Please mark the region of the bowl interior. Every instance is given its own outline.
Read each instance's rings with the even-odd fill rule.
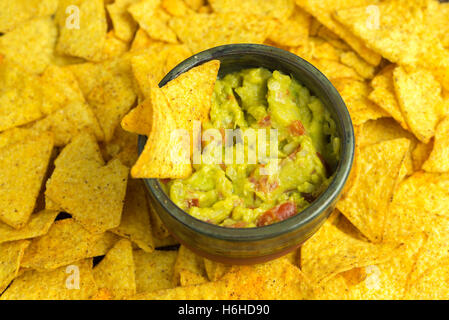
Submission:
[[[337,126],[338,134],[341,140],[340,159],[333,180],[327,189],[307,208],[300,213],[283,221],[271,225],[254,228],[226,228],[201,221],[184,212],[174,204],[163,190],[157,179],[144,179],[146,184],[156,201],[176,219],[183,224],[204,235],[228,241],[244,242],[249,241],[257,241],[262,239],[281,236],[297,228],[302,227],[317,217],[337,199],[347,179],[352,165],[354,153],[354,136],[352,124],[348,111],[342,99],[337,91],[326,77],[310,63],[291,53],[281,49],[265,45],[245,44],[235,44],[222,46],[210,49],[197,54],[182,62],[166,75],[159,84],[160,87],[190,69],[211,60],[216,59],[220,60],[221,64],[219,72],[219,77],[231,72],[253,67],[264,67],[271,71],[278,70],[292,76],[309,89],[313,95],[319,98],[330,112]],[[139,136],[139,154],[143,150],[147,137]]]

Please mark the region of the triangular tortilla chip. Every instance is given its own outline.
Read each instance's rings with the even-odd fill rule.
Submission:
[[[204,278],[206,281],[206,273],[203,258],[197,255],[193,252],[185,247],[186,246],[181,246],[178,251],[178,254],[174,268],[174,283],[178,285],[185,286],[186,284],[181,281],[181,273],[184,271],[189,271],[190,273],[198,275],[198,279]]]
[[[9,284],[17,275],[19,270],[20,263],[22,259],[25,249],[29,245],[29,241],[14,241],[0,244],[0,295]]]
[[[126,131],[143,135],[149,135],[152,129],[153,111],[151,98],[148,98],[141,103],[135,108],[133,109],[122,119],[121,124],[122,128]]]
[[[114,33],[118,38],[128,42],[132,39],[137,28],[137,23],[133,19],[131,15],[127,11],[128,7],[134,3],[138,2],[138,0],[118,0],[113,3],[106,6],[110,16],[114,29]]]
[[[253,14],[261,16],[265,16],[281,20],[285,20],[289,18],[292,14],[294,10],[295,5],[293,0],[273,0],[269,1],[249,0],[244,1],[236,0],[210,0],[209,2],[214,12],[223,13],[227,13],[250,12]]]
[[[47,132],[36,138],[27,140],[11,146],[6,146],[0,149],[0,184],[2,187],[2,192],[0,192],[0,202],[2,209],[0,212],[0,220],[15,228],[21,228],[26,224],[34,208],[47,168],[53,148],[53,136]]]
[[[436,129],[434,144],[432,151],[429,157],[426,161],[422,166],[422,169],[428,172],[449,172],[449,117],[446,117],[439,123]]]
[[[93,270],[94,279],[99,289],[105,288],[112,294],[113,299],[122,299],[125,297],[130,296],[136,293],[135,271],[133,257],[133,253],[131,244],[128,240],[122,239],[116,243],[114,247],[108,252],[104,258]]]

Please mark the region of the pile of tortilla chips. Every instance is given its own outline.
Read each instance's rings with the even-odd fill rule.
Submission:
[[[428,0],[272,0],[2,0],[0,10],[0,299],[449,299],[449,8],[449,4]],[[253,266],[230,266],[205,259],[176,243],[148,202],[140,177],[183,178],[192,173],[189,148],[169,149],[171,131],[178,127],[190,133],[196,121],[207,120],[219,62],[214,60],[195,68],[159,88],[157,84],[178,63],[201,50],[228,43],[260,43],[281,47],[311,62],[329,78],[345,100],[356,130],[355,163],[336,210],[316,233],[297,250],[277,260]],[[148,142],[140,158],[137,154],[137,134],[148,135]]]

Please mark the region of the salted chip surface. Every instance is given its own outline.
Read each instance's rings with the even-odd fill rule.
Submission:
[[[206,277],[207,277],[203,258],[197,255],[193,252],[184,246],[181,246],[178,251],[178,256],[177,256],[174,268],[174,277],[173,279],[175,284],[183,286],[187,285],[182,276],[182,274],[186,271],[190,274],[197,275],[196,280],[200,283],[207,281]],[[191,279],[190,278],[188,282],[191,283]]]
[[[348,30],[339,23],[333,19],[332,14],[335,11],[340,9],[364,6],[372,4],[372,1],[368,0],[341,0],[337,1],[333,0],[296,0],[296,4],[315,17],[318,21],[343,39],[349,45],[364,59],[371,64],[375,66],[379,64],[381,60],[381,56],[367,47],[363,41]],[[370,21],[369,19],[364,21]]]
[[[225,44],[240,43],[263,43],[271,33],[274,27],[274,23],[271,19],[259,17],[255,15],[240,13],[226,14],[214,13],[212,14],[192,14],[179,17],[175,17],[170,20],[169,25],[176,34],[178,38],[190,48],[193,53],[197,53],[206,49]]]
[[[384,111],[368,99],[368,96],[370,89],[367,83],[355,79],[341,78],[332,80],[332,84],[336,87],[343,99],[347,107],[354,125],[360,125],[369,120],[379,119],[380,118],[389,115]]]
[[[106,40],[107,26],[106,15],[103,0],[60,0],[56,15],[56,20],[59,26],[59,36],[56,48],[57,52],[61,54],[83,58],[89,60],[96,61],[101,53]]]
[[[125,239],[122,239],[116,243],[114,247],[108,252],[104,258],[93,270],[93,275],[96,283],[99,289],[107,289],[112,295],[112,299],[122,299],[128,296],[130,296],[136,293],[135,271],[133,257],[132,243]]]
[[[42,73],[47,66],[51,63],[52,57],[57,35],[57,28],[53,20],[49,17],[43,17],[26,22],[20,25],[16,28],[0,37],[0,54],[10,61],[21,66],[26,70],[32,73]]]
[[[43,119],[39,120],[32,125],[30,129],[39,133],[48,131],[53,133],[55,141],[55,146],[63,146],[67,144],[75,137],[82,132],[92,132],[99,141],[104,140],[103,132],[91,108],[86,102],[80,101],[75,101],[69,103],[64,107],[49,115]]]
[[[290,46],[294,47],[302,45],[306,42],[309,35],[309,29],[311,21],[311,16],[307,13],[298,7],[295,7],[294,11],[288,19],[277,21],[275,30],[269,35],[269,40],[280,45],[286,46]]]
[[[405,120],[396,97],[396,93],[394,87],[393,76],[393,72],[395,68],[395,65],[389,65],[374,77],[371,83],[373,90],[369,95],[369,99],[375,103],[383,109],[397,121],[404,129],[408,129],[408,127]]]
[[[131,170],[131,175],[135,178],[184,178],[189,176],[192,171],[190,160],[190,145],[185,142],[186,133],[181,131],[179,136],[175,130],[179,128],[176,123],[174,116],[161,89],[154,87],[151,91],[151,100],[153,111],[152,128],[146,144],[136,163]]]
[[[156,250],[151,253],[144,252],[143,250],[135,250],[133,251],[135,267],[135,274],[137,293],[151,292],[151,291],[174,288],[175,284],[173,280],[174,268],[177,255],[177,251],[164,251]]]
[[[433,227],[437,225],[438,217],[448,218],[448,216],[444,208],[449,204],[449,195],[448,191],[449,181],[449,175],[445,173],[441,174],[435,173],[428,173],[420,171],[415,173],[400,184],[393,198],[385,226],[385,230],[384,239],[390,240],[400,239],[408,236],[414,233],[424,231],[431,231]]]
[[[30,268],[42,271],[50,269],[54,269],[69,264],[87,257],[87,252],[100,237],[99,235],[91,234],[73,219],[57,220],[49,229],[48,233],[38,238],[32,240],[31,244],[26,251],[21,266],[26,268]]]
[[[437,125],[436,130],[434,144],[432,151],[429,157],[423,165],[422,169],[428,172],[449,172],[449,118],[446,117]]]
[[[113,232],[128,239],[137,245],[138,247],[147,252],[152,252],[154,249],[153,239],[148,206],[146,196],[146,191],[141,181],[139,180],[129,179],[127,189],[120,225],[116,228],[111,230]]]
[[[114,29],[114,33],[118,38],[128,42],[132,39],[137,28],[137,24],[128,11],[129,6],[139,1],[137,0],[118,0],[106,6],[112,21]]]
[[[116,159],[103,166],[94,161],[82,160],[64,166],[58,165],[48,181],[45,194],[52,200],[61,206],[64,210],[72,215],[80,224],[93,233],[101,233],[113,228],[117,227],[120,223],[128,176],[129,169]]]
[[[340,54],[340,61],[347,66],[353,68],[359,75],[365,79],[369,79],[373,78],[375,71],[375,67],[371,65],[361,58],[358,54],[353,51],[346,51]]]
[[[88,249],[86,258],[96,257],[100,256],[104,256],[120,239],[123,239],[121,237],[113,233],[108,231],[100,235],[91,247]]]
[[[137,148],[138,137],[136,134],[127,132],[119,127],[116,130],[116,131],[112,140],[106,144],[106,146],[103,145],[103,154],[105,158],[108,161],[112,159],[119,159],[125,166],[131,167],[136,161],[138,157],[138,146]]]
[[[54,162],[56,167],[62,166],[61,167],[67,166],[77,161],[82,160],[94,161],[101,165],[104,165],[104,161],[98,144],[94,136],[87,132],[83,132],[78,135],[72,139],[72,140],[68,145],[63,148]]]
[[[313,61],[323,59],[328,60],[339,61],[340,57],[340,50],[334,47],[334,46],[320,38],[316,37],[308,37],[305,43],[295,48],[290,49],[293,53],[308,61]]]
[[[435,129],[439,119],[439,109],[442,102],[441,91],[441,86],[431,73],[423,69],[418,69],[414,71],[410,72],[405,71],[401,66],[394,69],[394,86],[397,98],[403,115],[408,126],[418,139],[424,143],[428,143],[435,133]]]
[[[25,226],[20,229],[15,229],[11,227],[4,223],[0,223],[0,243],[19,240],[34,238],[41,236],[47,233],[50,227],[53,223],[55,219],[59,212],[52,210],[43,210],[39,212],[32,214],[28,222]]]
[[[359,156],[360,173],[353,187],[343,200],[337,203],[337,207],[349,220],[355,226],[369,239],[374,242],[380,242],[383,236],[386,217],[393,193],[400,177],[400,171],[410,147],[410,141],[407,139],[395,139],[371,145],[361,149]]]
[[[29,241],[14,241],[0,244],[0,295],[13,279],[17,276],[24,251],[29,244]]]
[[[16,127],[36,120],[43,116],[41,110],[42,102],[42,98],[39,86],[38,77],[26,71],[20,67],[10,62],[2,62],[0,65],[0,94],[0,123],[0,131]]]
[[[141,103],[135,108],[130,111],[121,121],[121,127],[125,130],[129,132],[144,135],[149,135],[152,129],[153,109],[151,98],[148,98]]]
[[[221,263],[204,258],[204,264],[207,275],[210,281],[216,281],[222,278],[225,274],[229,272],[231,265]]]
[[[164,11],[160,6],[160,0],[143,0],[132,5],[128,9],[128,11],[137,22],[142,29],[146,31],[151,38],[171,43],[177,43],[176,33],[168,26],[168,22],[171,18],[169,14]]]
[[[36,138],[27,140],[11,146],[7,146],[0,149],[0,184],[3,190],[0,194],[0,204],[2,208],[0,212],[0,220],[5,223],[15,228],[21,228],[27,223],[34,208],[39,192],[41,188],[53,148],[53,138],[51,134],[45,133]]]
[[[4,33],[10,30],[24,22],[33,18],[34,18],[52,15],[56,11],[58,4],[58,0],[5,0],[0,3],[0,32]]]
[[[131,66],[128,58],[124,57],[119,57],[98,64],[88,63],[75,65],[67,67],[75,74],[82,91],[89,105],[93,110],[104,133],[105,141],[111,141],[115,130],[123,116],[129,111],[136,98],[133,85]]]
[[[372,243],[365,239],[355,227],[343,216],[337,212],[333,212],[334,217],[331,216],[317,232],[308,240],[302,245],[300,260],[301,270],[314,282],[318,283],[325,282],[337,274],[354,268],[367,266],[387,261],[394,253],[394,249],[399,245],[391,243]]]
[[[255,15],[271,17],[272,18],[276,18],[280,20],[285,20],[289,18],[292,14],[294,10],[295,5],[294,0],[281,0],[265,1],[251,0],[247,1],[231,0],[211,0],[209,2],[213,10],[214,11],[220,13],[227,13],[250,12]]]
[[[28,270],[16,279],[0,298],[2,300],[85,300],[90,298],[96,293],[97,289],[92,273],[92,259],[87,259],[50,271],[41,272],[34,270]]]

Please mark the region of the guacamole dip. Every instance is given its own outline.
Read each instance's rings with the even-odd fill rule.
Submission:
[[[193,164],[194,172],[188,179],[180,179],[163,182],[164,187],[174,203],[186,212],[198,219],[222,226],[231,227],[254,227],[267,225],[284,220],[299,213],[313,202],[327,187],[331,179],[339,158],[340,140],[337,135],[335,123],[321,101],[295,79],[278,71],[272,72],[263,68],[254,68],[232,73],[217,81],[213,95],[209,121],[202,124],[203,130],[214,128],[219,130],[222,134],[230,129],[240,129],[242,133],[250,129],[265,130],[271,135],[276,130],[277,158],[260,159],[255,163],[231,163],[225,161],[211,164]],[[226,147],[237,149],[240,145],[246,152],[250,147],[244,139],[233,138],[229,139],[225,137],[221,143],[203,143],[202,148],[212,153]],[[261,169],[265,169],[275,167],[269,174],[263,173]],[[263,143],[270,144],[268,137]]]

